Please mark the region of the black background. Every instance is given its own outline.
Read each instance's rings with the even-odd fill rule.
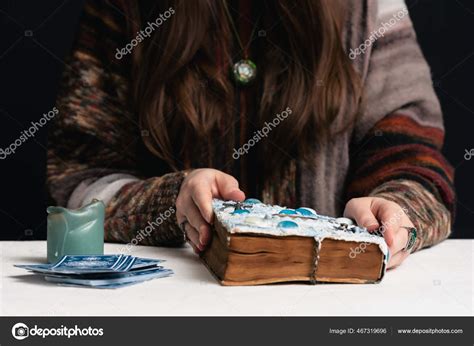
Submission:
[[[10,0],[0,0],[0,147],[5,148],[19,136],[21,132],[29,127],[31,121],[36,121],[54,106],[57,83],[64,65],[62,61],[72,42],[83,3],[83,0],[44,0],[40,1]],[[474,149],[474,96],[472,84],[474,73],[474,2],[457,0],[407,0],[421,46],[432,69],[432,79],[443,107],[447,134],[445,148],[445,154],[456,169],[457,215],[453,236],[457,238],[472,238],[473,232],[470,226],[474,215],[474,185],[471,180],[474,175],[474,157],[470,161],[464,159],[465,150]],[[21,146],[16,153],[0,161],[1,182],[0,201],[1,239],[44,239],[46,227],[46,191],[45,187],[46,129],[42,128],[36,135]]]

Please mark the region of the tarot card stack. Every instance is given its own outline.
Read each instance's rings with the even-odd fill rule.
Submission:
[[[156,259],[141,258],[129,255],[118,254],[116,255],[69,255],[63,256],[60,260],[53,264],[14,265],[17,267],[28,270],[36,274],[43,275],[46,281],[69,286],[101,288],[106,288],[110,289],[128,286],[153,279],[165,277],[169,276],[173,274],[172,270],[166,269],[158,264],[164,261]]]

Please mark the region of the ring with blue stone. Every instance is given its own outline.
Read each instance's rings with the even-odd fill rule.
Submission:
[[[417,238],[417,230],[415,227],[411,227],[403,226],[401,228],[407,229],[408,233],[408,239],[404,249],[402,250],[408,252],[409,252],[414,248]]]

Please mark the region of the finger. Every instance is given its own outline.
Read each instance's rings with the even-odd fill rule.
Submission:
[[[406,216],[402,209],[395,203],[382,199],[375,199],[372,205],[372,209],[382,225],[379,230],[384,237],[387,244],[392,254],[396,254],[405,247],[408,238],[406,229],[400,228],[402,224],[402,219],[404,220]]]
[[[210,238],[210,230],[209,226],[206,222],[202,216],[200,211],[195,204],[192,199],[188,199],[184,207],[183,213],[185,213],[186,218],[191,226],[195,228],[195,229],[199,234],[199,242],[203,247],[207,244]]]
[[[395,268],[401,264],[409,255],[409,252],[405,251],[401,251],[399,252],[390,258],[387,267],[388,269]]]
[[[189,244],[190,244],[192,248],[194,253],[199,255],[202,251],[197,248],[193,243],[189,242]]]
[[[212,206],[212,193],[209,185],[207,182],[203,182],[195,187],[194,191],[192,194],[192,199],[199,210],[202,216],[207,223],[211,223],[213,215]]]
[[[219,173],[221,174],[216,174],[215,179],[218,190],[219,197],[225,200],[229,200],[242,201],[246,198],[244,192],[239,189],[239,185],[237,180],[233,177],[229,175],[224,173]]]
[[[351,200],[348,202],[344,211],[344,216],[350,218],[354,219],[359,226],[367,228],[370,231],[377,229],[379,227],[379,223],[376,217],[373,213],[370,208],[370,200],[363,198],[357,198]]]
[[[177,224],[180,225],[185,221],[186,221],[186,217],[185,216],[181,211],[181,210],[177,208],[176,212]]]
[[[188,243],[191,247],[192,248],[194,253],[199,255],[202,251],[193,243],[194,242],[188,241]]]
[[[404,228],[401,227],[394,231],[393,236],[393,240],[392,245],[388,247],[392,249],[394,255],[395,255],[405,251],[404,250],[407,244],[408,240],[408,230]]]
[[[200,251],[202,250],[202,246],[199,241],[199,234],[192,226],[187,223],[185,226],[185,231],[190,243],[193,247]]]

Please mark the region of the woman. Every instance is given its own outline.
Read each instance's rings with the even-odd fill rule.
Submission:
[[[373,231],[381,228],[390,251],[389,267],[396,267],[413,251],[433,245],[448,237],[454,210],[453,171],[440,152],[444,134],[440,107],[431,85],[429,69],[417,44],[415,35],[403,1],[267,0],[253,3],[249,0],[150,1],[137,3],[93,0],[87,2],[73,50],[64,73],[57,104],[59,112],[50,134],[48,171],[50,191],[57,203],[76,209],[97,197],[107,204],[106,241],[139,243],[143,245],[181,245],[187,238],[197,253],[203,251],[209,243],[212,220],[211,199],[216,197],[241,201],[247,196],[259,198],[264,202],[292,207],[309,206],[326,215],[344,215]],[[414,247],[408,246],[412,226],[418,230]],[[153,230],[143,236],[145,226]]]

